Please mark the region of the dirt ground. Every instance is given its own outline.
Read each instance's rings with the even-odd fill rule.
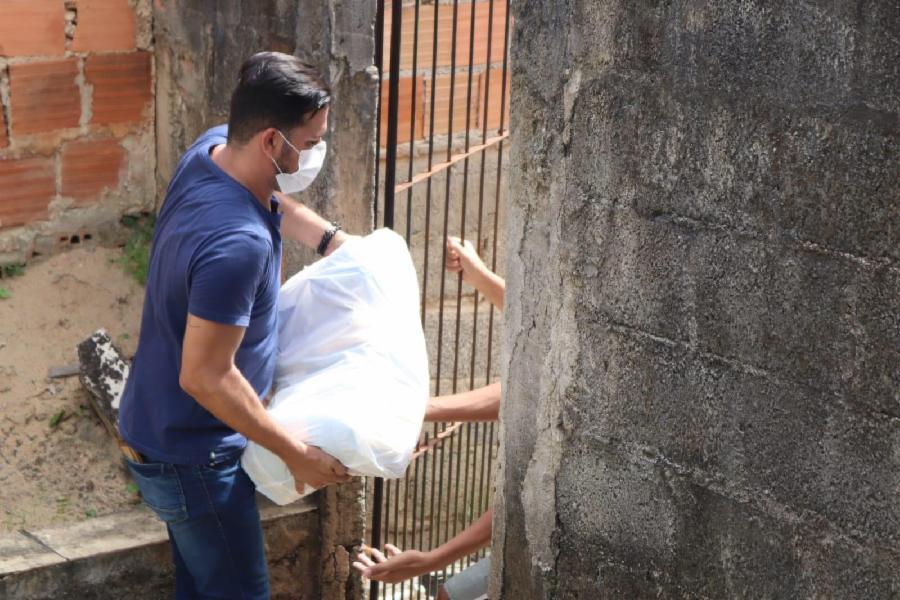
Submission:
[[[76,377],[50,380],[47,376],[49,367],[77,364],[76,345],[98,328],[105,328],[125,355],[132,356],[138,338],[143,289],[117,262],[122,250],[97,247],[81,247],[27,266],[20,277],[0,279],[0,286],[11,292],[11,297],[0,300],[0,531],[37,528],[73,522],[125,509],[138,502],[116,446],[89,405],[88,397]]]

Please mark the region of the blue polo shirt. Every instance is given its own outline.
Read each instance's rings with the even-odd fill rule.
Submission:
[[[235,358],[236,366],[261,397],[267,395],[273,378],[277,349],[277,300],[280,284],[281,241],[280,220],[275,199],[268,210],[245,188],[219,168],[209,156],[213,146],[226,143],[227,125],[214,128],[201,135],[182,157],[173,176],[157,220],[153,238],[138,347],[120,404],[119,427],[122,437],[131,447],[153,459],[178,464],[201,464],[216,455],[246,446],[246,439],[208,412],[178,385],[187,313],[207,320],[245,328],[245,335]]]

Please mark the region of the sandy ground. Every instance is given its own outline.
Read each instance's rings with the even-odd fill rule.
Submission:
[[[28,266],[21,277],[0,279],[0,285],[13,293],[9,299],[0,299],[0,532],[69,523],[125,509],[138,501],[124,469],[119,451],[93,411],[77,377],[49,380],[48,367],[77,364],[76,345],[98,328],[106,328],[120,349],[131,357],[138,337],[143,290],[116,262],[122,251],[97,247],[82,247]],[[50,423],[61,410],[65,412],[56,427]]]

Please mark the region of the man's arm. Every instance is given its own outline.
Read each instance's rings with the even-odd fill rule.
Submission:
[[[387,557],[376,548],[370,549],[372,559],[364,553],[359,554],[353,566],[367,578],[389,583],[397,583],[413,577],[438,570],[488,545],[491,539],[492,515],[492,508],[489,508],[478,520],[446,543],[429,552],[422,552],[414,550],[402,551],[390,544],[385,545]]]
[[[244,335],[244,327],[216,323],[189,314],[183,343],[182,360],[179,382],[182,388],[202,406],[223,422],[249,439],[263,446],[284,460],[294,477],[297,489],[302,491],[304,482],[315,488],[351,479],[345,467],[336,460],[319,449],[294,439],[268,414],[255,391],[234,364],[234,357]]]
[[[280,203],[283,214],[281,229],[283,236],[295,240],[312,249],[317,249],[324,233],[332,224],[312,210],[290,197],[278,191],[273,192]],[[351,236],[342,231],[338,231],[332,239],[325,251],[325,257],[335,250]]]
[[[431,397],[426,408],[425,421],[432,422],[493,421],[498,420],[501,395],[501,384],[498,382],[469,391],[450,395]]]

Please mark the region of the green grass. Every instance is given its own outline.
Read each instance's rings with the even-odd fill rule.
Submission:
[[[24,274],[25,264],[23,263],[12,263],[4,265],[0,269],[0,277],[5,278],[11,278],[20,276]]]
[[[132,231],[123,249],[123,254],[119,261],[127,273],[142,285],[146,284],[148,272],[150,253],[150,249],[155,222],[155,215],[139,215],[137,216],[127,216],[123,218],[122,222],[125,227]]]
[[[0,266],[0,279],[9,279],[20,276],[24,274],[25,264],[23,263],[11,263]],[[0,286],[0,300],[5,300],[11,298],[13,294],[8,287]]]
[[[65,409],[61,409],[51,417],[49,421],[49,425],[51,428],[55,428],[63,421],[66,414]]]

